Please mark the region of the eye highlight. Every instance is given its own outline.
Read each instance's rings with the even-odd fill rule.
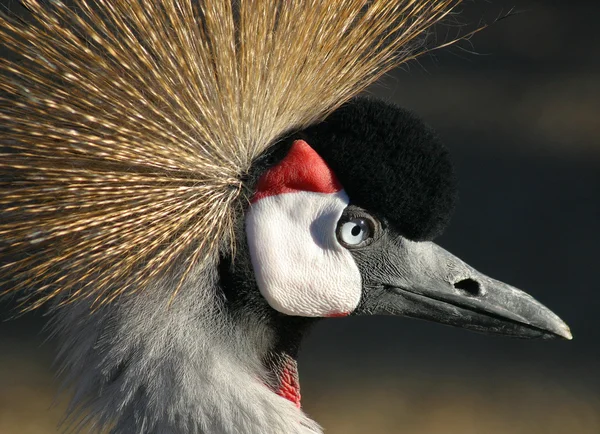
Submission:
[[[360,217],[354,217],[350,218],[346,217],[342,217],[338,223],[336,234],[339,242],[346,248],[352,248],[361,247],[367,245],[370,241],[372,239],[374,230],[372,221],[366,218]]]

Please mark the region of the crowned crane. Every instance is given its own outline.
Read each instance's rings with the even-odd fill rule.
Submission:
[[[17,58],[0,62],[0,118],[4,129],[0,159],[0,240],[1,276],[24,310],[50,305],[52,331],[61,343],[58,356],[67,385],[75,390],[70,412],[81,415],[75,425],[120,434],[211,433],[302,434],[323,432],[302,412],[296,360],[305,331],[324,318],[364,315],[399,315],[425,319],[473,330],[529,338],[572,338],[568,327],[553,313],[524,292],[482,274],[431,241],[446,227],[455,204],[456,186],[448,154],[433,131],[410,112],[390,104],[356,95],[384,72],[424,51],[426,44],[414,42],[459,1],[350,0],[333,7],[329,0],[300,2],[153,0],[78,1],[76,8],[59,1],[22,0],[31,15],[29,20],[0,16],[0,40]]]

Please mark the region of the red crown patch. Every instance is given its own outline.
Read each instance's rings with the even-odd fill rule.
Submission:
[[[276,195],[301,191],[306,191],[322,193],[335,193],[343,189],[333,172],[317,152],[305,140],[296,140],[292,145],[286,157],[280,162],[265,172],[259,179],[256,191],[251,201],[253,203],[263,198]]]

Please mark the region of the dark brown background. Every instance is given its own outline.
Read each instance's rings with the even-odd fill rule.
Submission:
[[[558,313],[572,328],[576,340],[570,342],[538,342],[492,337],[413,320],[394,318],[356,318],[328,320],[319,325],[306,341],[300,360],[304,407],[331,434],[378,433],[445,434],[600,434],[600,328],[598,324],[600,305],[599,265],[600,233],[600,40],[597,29],[600,18],[600,5],[593,1],[511,1],[467,2],[463,21],[476,24],[481,17],[488,21],[515,5],[521,13],[478,34],[468,43],[430,55],[386,77],[371,93],[392,99],[419,113],[438,130],[452,151],[461,182],[461,200],[453,222],[439,243],[483,272],[527,290]],[[43,343],[43,316],[39,313],[0,325],[0,434],[54,434],[64,405],[64,396],[51,408],[56,385],[51,368],[52,343]],[[3,6],[15,1],[2,0]]]

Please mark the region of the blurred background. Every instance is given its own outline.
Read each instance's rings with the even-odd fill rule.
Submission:
[[[600,40],[597,29],[600,15],[600,4],[594,1],[506,1],[474,1],[466,3],[460,21],[475,25],[482,19],[488,22],[515,7],[518,14],[494,25],[457,46],[433,53],[385,77],[370,93],[398,102],[418,113],[437,129],[452,152],[460,181],[460,203],[450,228],[437,242],[483,272],[529,292],[561,316],[572,327],[574,341],[524,341],[488,336],[419,321],[399,318],[348,318],[323,321],[308,338],[299,357],[304,409],[331,434],[377,433],[453,434],[600,434],[600,276]],[[0,434],[47,434],[61,432],[57,427],[67,398],[56,394],[58,387],[52,368],[53,343],[44,341],[42,313],[0,323]],[[459,28],[441,29],[440,40],[451,37]],[[8,318],[7,305],[0,305],[0,318]],[[2,0],[3,7],[15,2]]]

